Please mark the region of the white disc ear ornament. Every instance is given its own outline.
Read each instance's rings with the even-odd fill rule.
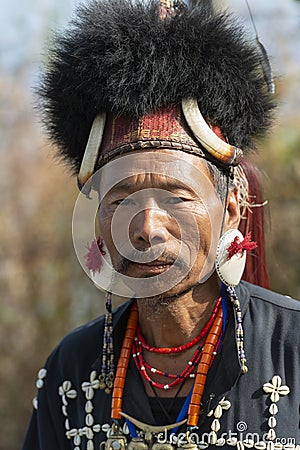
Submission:
[[[90,277],[95,285],[98,289],[104,292],[110,291],[114,276],[114,271],[112,267],[112,262],[106,246],[103,240],[101,242],[101,251],[99,248],[99,259],[101,259],[101,264],[97,270],[90,269]]]
[[[240,231],[236,229],[230,229],[223,234],[220,239],[217,247],[215,267],[218,275],[220,279],[225,285],[234,287],[238,285],[242,277],[245,268],[246,260],[246,249],[243,248],[243,242],[246,240]],[[231,255],[230,249],[234,245],[236,249]],[[254,242],[252,244],[256,245]]]
[[[90,247],[88,247],[88,252],[86,256],[86,265],[89,270],[89,276],[97,288],[101,291],[106,293],[109,292],[113,293],[118,292],[122,292],[124,296],[129,298],[133,296],[133,292],[125,284],[117,271],[113,267],[110,255],[104,241],[101,239],[94,240]]]

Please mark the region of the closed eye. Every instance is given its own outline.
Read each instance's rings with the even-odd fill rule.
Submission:
[[[126,206],[133,205],[135,204],[134,200],[132,198],[128,198],[127,196],[127,198],[119,199],[113,202],[114,205],[122,206]]]
[[[167,204],[169,204],[173,205],[178,204],[185,202],[189,202],[193,200],[193,199],[185,197],[173,196],[171,197],[169,197],[166,201]]]
[[[166,203],[169,204],[176,204],[180,203],[184,201],[182,198],[178,197],[171,197],[167,199]]]

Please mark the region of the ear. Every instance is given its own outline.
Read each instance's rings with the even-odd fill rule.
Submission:
[[[237,229],[239,225],[240,221],[240,210],[238,198],[238,190],[239,189],[235,188],[229,192],[227,201],[224,226],[224,231],[226,231],[230,229]]]

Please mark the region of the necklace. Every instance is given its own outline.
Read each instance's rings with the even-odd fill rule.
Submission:
[[[134,340],[132,348],[132,354],[137,368],[145,380],[154,388],[168,390],[184,382],[188,378],[194,378],[195,376],[194,369],[199,362],[202,354],[203,348],[204,336],[210,328],[214,320],[221,305],[221,297],[216,303],[216,304],[209,320],[199,335],[187,344],[176,347],[168,348],[159,348],[147,345],[143,337],[143,344],[139,338],[142,335],[139,332],[139,325],[137,331],[137,336]],[[200,339],[202,344],[198,346],[191,359],[187,363],[185,367],[179,375],[171,374],[152,367],[145,361],[143,354],[143,348],[147,348],[149,352],[166,354],[183,352],[196,343],[200,343]],[[171,383],[161,383],[153,380],[149,374],[155,373],[159,375],[173,380]],[[219,343],[218,341],[216,348],[218,347]]]
[[[117,366],[113,389],[112,397],[111,418],[114,419],[121,419],[123,393],[127,371],[129,363],[133,341],[135,336],[138,323],[138,310],[137,306],[136,301],[132,305],[129,318],[127,324],[126,330],[120,355]]]
[[[196,377],[191,399],[188,411],[188,415],[187,426],[197,426],[199,418],[200,412],[200,406],[206,381],[208,371],[211,364],[213,360],[214,353],[216,349],[222,334],[222,309],[219,309],[216,317],[206,339],[204,346],[202,355],[196,371]]]
[[[186,344],[175,347],[157,347],[149,345],[145,340],[141,332],[140,324],[137,328],[137,337],[141,344],[144,349],[150,352],[158,353],[163,354],[169,354],[182,352],[194,346],[201,341],[207,333],[211,326],[216,316],[218,310],[221,304],[221,296],[217,301],[210,317],[206,324],[202,330],[199,335]]]
[[[142,350],[141,346],[139,347],[134,344],[132,350],[135,363],[137,368],[145,380],[151,384],[155,388],[167,390],[180,384],[189,377],[194,378],[195,374],[191,373],[194,371],[195,365],[199,362],[202,352],[202,347],[200,346],[196,351],[191,359],[181,373],[177,375],[167,373],[151,367],[151,366],[144,361],[143,356]],[[150,370],[150,372],[158,374],[165,377],[175,379],[170,383],[165,384],[154,381],[149,375],[146,369]]]
[[[200,360],[197,368],[195,381],[189,406],[187,424],[189,426],[197,426],[200,413],[200,406],[208,371],[213,359],[214,353],[216,349],[222,333],[222,309],[219,308],[206,338]],[[138,322],[138,311],[136,301],[132,306],[126,329],[125,335],[117,367],[112,397],[112,406],[111,415],[112,419],[121,419],[122,415],[122,407],[123,393],[127,371],[133,344],[136,333]]]

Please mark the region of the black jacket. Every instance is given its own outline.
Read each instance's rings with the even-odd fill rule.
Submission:
[[[209,371],[202,403],[202,413],[200,417],[198,434],[201,447],[214,447],[215,441],[224,448],[235,446],[240,450],[246,446],[263,450],[270,439],[273,444],[268,444],[267,450],[290,449],[289,445],[300,445],[299,421],[300,417],[300,302],[241,281],[236,291],[241,304],[248,372],[242,375],[237,355],[235,336],[235,317],[231,315],[221,348]],[[111,397],[100,390],[94,367],[101,353],[104,318],[100,318],[77,329],[64,338],[48,359],[44,369],[39,373],[38,394],[23,450],[37,450],[98,449],[111,427],[110,413]],[[150,424],[156,424],[140,377],[132,360],[129,366],[124,393],[123,410],[133,417]],[[126,302],[114,312],[114,336],[116,359],[120,350],[128,316],[130,302]],[[128,429],[125,423],[122,430],[127,433]]]

